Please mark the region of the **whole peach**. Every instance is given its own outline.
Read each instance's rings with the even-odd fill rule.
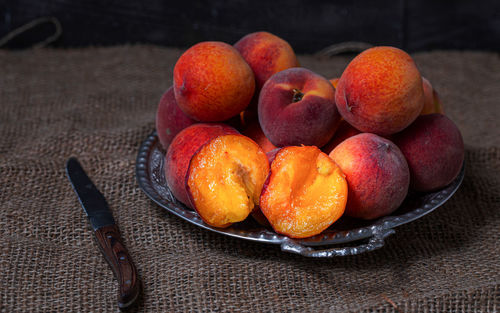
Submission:
[[[264,84],[273,74],[292,67],[298,67],[299,65],[297,58],[291,46],[286,41],[279,37],[268,32],[261,31],[249,34],[240,39],[234,46],[241,54],[253,70],[255,77],[257,86],[257,90],[260,90]]]
[[[400,131],[413,122],[423,109],[423,90],[421,76],[413,60],[405,51],[392,47],[375,47],[364,51],[353,59],[342,74],[336,89],[336,103],[339,111],[343,118],[360,131],[374,133],[381,135],[389,135]]]
[[[212,139],[218,136],[228,134],[238,134],[238,132],[233,128],[224,124],[212,124],[200,123],[189,126],[175,136],[168,149],[165,159],[165,175],[168,186],[175,197],[181,202],[190,207],[190,203],[185,183],[186,176],[191,158],[197,152],[199,148]]]
[[[189,117],[179,108],[175,99],[173,88],[171,86],[162,96],[159,103],[156,116],[156,129],[161,144],[164,149],[167,149],[174,137],[183,129],[198,122]]]
[[[276,148],[269,140],[265,135],[262,130],[258,120],[254,120],[244,129],[242,133],[255,141],[263,150],[266,153]]]
[[[424,105],[420,115],[435,113],[439,113],[443,114],[444,112],[441,100],[438,94],[433,87],[429,81],[424,77],[422,77],[424,96]]]
[[[333,87],[336,89],[338,84],[339,78],[333,78],[329,80]]]
[[[349,193],[345,215],[363,219],[373,219],[390,214],[400,206],[407,195],[410,179],[410,174],[407,162],[398,147],[391,141],[371,133],[363,133],[349,138],[338,145],[329,155],[341,168],[347,179]]]
[[[253,73],[250,67],[235,48],[225,43],[219,42],[202,42],[191,47],[181,55],[174,68],[174,89],[175,97],[181,110],[193,119],[207,122],[224,121],[238,114],[246,108],[252,99],[255,88],[255,81]]]
[[[441,114],[435,113],[426,115],[419,116],[415,122],[403,131],[395,135],[393,139],[396,144],[401,150],[408,162],[411,175],[411,188],[420,191],[430,191],[442,188],[449,184],[456,178],[460,171],[464,160],[464,144],[460,131],[456,126],[449,118]]]
[[[339,125],[336,130],[333,137],[332,138],[321,150],[327,154],[328,154],[337,146],[342,142],[347,139],[353,136],[360,134],[361,132],[342,119],[339,123]]]
[[[330,82],[323,77],[305,68],[291,68],[274,74],[264,85],[259,96],[258,113],[260,124],[265,135],[275,146],[280,147],[294,145],[314,145],[320,147],[327,143],[333,135],[340,117],[335,104],[335,91]]]

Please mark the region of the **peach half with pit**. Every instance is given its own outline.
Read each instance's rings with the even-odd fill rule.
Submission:
[[[266,155],[259,145],[246,136],[230,134],[216,137],[205,144],[192,157],[186,177],[186,184],[188,193],[192,206],[206,223],[212,226],[222,228],[227,227],[234,223],[244,221],[258,204],[262,188],[269,171],[269,164]]]
[[[190,126],[179,132],[173,140],[168,149],[165,158],[165,166],[164,168],[166,181],[168,186],[175,198],[189,207],[191,207],[185,184],[185,180],[191,158],[205,143],[218,136],[228,134],[238,134],[238,132],[233,128],[224,124],[217,124],[199,123]]]

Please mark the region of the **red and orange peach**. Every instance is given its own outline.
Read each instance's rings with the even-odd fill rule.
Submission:
[[[439,113],[443,114],[444,112],[441,100],[438,94],[433,87],[430,82],[426,78],[422,77],[424,96],[424,105],[422,110],[420,114],[422,115],[435,113]]]
[[[413,60],[405,51],[392,47],[375,47],[364,51],[353,59],[344,71],[337,85],[335,99],[339,112],[346,121],[360,131],[373,133],[384,136],[393,134],[402,130],[413,122],[422,110],[424,99],[422,81],[420,74]]]
[[[345,215],[363,219],[374,219],[392,213],[401,205],[407,194],[410,180],[410,174],[407,162],[400,150],[395,144],[386,139],[371,133],[363,133],[349,138],[338,145],[329,155],[338,165],[346,176],[349,192]]]
[[[265,135],[262,130],[258,120],[254,120],[244,129],[242,133],[255,141],[263,150],[266,153],[276,148],[276,146],[272,144],[269,140]]]
[[[339,78],[333,78],[329,80],[333,87],[336,89],[338,84]]]
[[[286,41],[279,37],[268,32],[261,31],[249,34],[240,39],[234,46],[240,53],[253,70],[255,76],[257,91],[259,91],[267,80],[274,74],[286,69],[299,66],[297,58],[291,46]]]
[[[173,88],[171,86],[162,96],[159,103],[156,116],[156,128],[160,143],[164,149],[167,149],[174,137],[183,129],[198,122],[189,117],[179,108],[175,99]]]
[[[342,142],[347,139],[353,136],[360,134],[361,132],[342,119],[339,123],[339,125],[336,130],[333,137],[332,138],[321,150],[327,154],[330,154],[331,151]]]
[[[250,67],[235,48],[225,43],[219,42],[202,42],[191,47],[181,55],[174,68],[174,89],[175,97],[180,108],[187,115],[195,120],[207,122],[224,121],[238,114],[248,106],[254,94],[255,86],[255,80],[254,75]]]

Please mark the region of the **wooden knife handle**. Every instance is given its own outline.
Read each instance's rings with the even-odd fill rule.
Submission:
[[[120,309],[125,309],[131,306],[138,297],[140,290],[140,282],[136,268],[126,248],[124,245],[117,225],[110,225],[108,226],[103,226],[95,231],[95,235],[99,246],[108,263],[113,271],[119,284],[118,305]]]

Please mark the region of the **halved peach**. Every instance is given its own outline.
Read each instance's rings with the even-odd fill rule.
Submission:
[[[165,176],[167,184],[175,198],[191,208],[191,206],[186,188],[185,181],[190,161],[193,156],[204,144],[221,135],[232,134],[239,134],[235,129],[227,125],[220,123],[197,123],[184,129],[177,134],[169,146],[165,158]]]
[[[192,206],[206,223],[215,227],[228,227],[233,223],[245,220],[259,202],[262,187],[269,171],[269,165],[266,155],[259,145],[249,138],[242,135],[223,135],[209,141],[192,157],[186,177],[186,185]]]
[[[331,225],[342,216],[346,205],[348,190],[346,179],[340,168],[328,156],[315,146],[292,146],[279,149],[271,165],[271,171],[264,185],[260,200],[260,209],[276,232],[294,238],[303,238],[312,236],[320,233]]]

